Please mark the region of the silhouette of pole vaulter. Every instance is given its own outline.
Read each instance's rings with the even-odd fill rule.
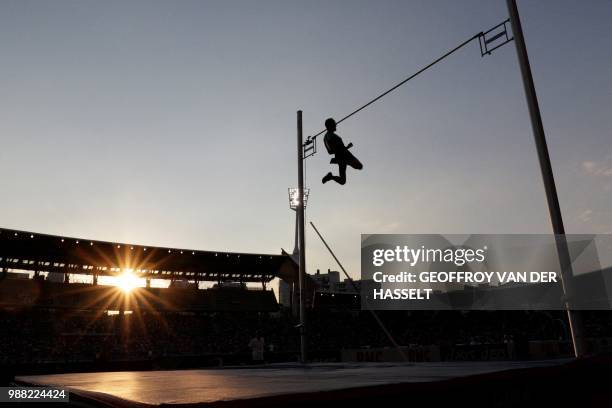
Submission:
[[[330,160],[330,164],[338,164],[339,176],[334,176],[331,171],[322,178],[322,184],[332,180],[343,186],[346,182],[346,170],[348,165],[355,169],[359,170],[363,169],[363,164],[348,150],[353,146],[352,142],[345,146],[342,138],[335,133],[336,129],[336,121],[332,118],[328,118],[325,122],[325,126],[327,131],[324,137],[324,144],[329,154],[335,156]]]

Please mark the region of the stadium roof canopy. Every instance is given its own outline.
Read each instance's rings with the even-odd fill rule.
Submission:
[[[267,282],[276,277],[292,281],[296,274],[296,264],[288,255],[255,254],[199,250],[149,246],[49,235],[10,229],[0,229],[0,268],[43,272],[96,275],[116,275],[127,269],[132,270],[135,275],[148,278],[178,280],[182,279],[204,281]]]

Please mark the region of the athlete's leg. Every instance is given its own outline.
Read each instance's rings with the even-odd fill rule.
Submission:
[[[353,154],[348,151],[346,152],[345,161],[346,163],[355,169],[359,170],[363,169],[363,165],[362,164]]]
[[[332,176],[334,181],[336,181],[338,184],[343,185],[346,183],[346,172],[347,164],[344,162],[340,162],[339,164],[338,162],[339,172],[339,176]]]
[[[335,155],[335,157],[330,160],[330,163],[338,165],[339,171],[339,176],[335,176],[330,172],[323,177],[322,182],[324,184],[329,181],[332,180],[336,181],[338,184],[343,185],[346,183],[346,171],[347,167],[346,156],[341,156]]]

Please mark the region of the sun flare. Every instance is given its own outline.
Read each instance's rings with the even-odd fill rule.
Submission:
[[[121,275],[117,277],[117,286],[125,293],[131,292],[134,288],[138,286],[138,278],[133,274],[133,270],[129,269],[125,269]]]

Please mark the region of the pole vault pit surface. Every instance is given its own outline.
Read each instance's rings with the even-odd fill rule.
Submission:
[[[68,387],[79,398],[90,398],[115,406],[131,406],[177,404],[184,406],[217,406],[222,407],[262,406],[271,407],[292,406],[317,407],[360,402],[373,403],[388,399],[394,402],[454,402],[464,400],[472,406],[499,401],[517,402],[524,406],[530,406],[529,401],[545,402],[547,397],[554,401],[560,383],[588,384],[581,392],[584,402],[596,397],[604,401],[612,401],[606,382],[612,368],[612,357],[587,360],[571,361],[567,360],[475,362],[454,362],[399,364],[368,363],[364,364],[276,365],[255,368],[240,368],[170,371],[84,373],[18,377],[17,381],[28,384]]]

